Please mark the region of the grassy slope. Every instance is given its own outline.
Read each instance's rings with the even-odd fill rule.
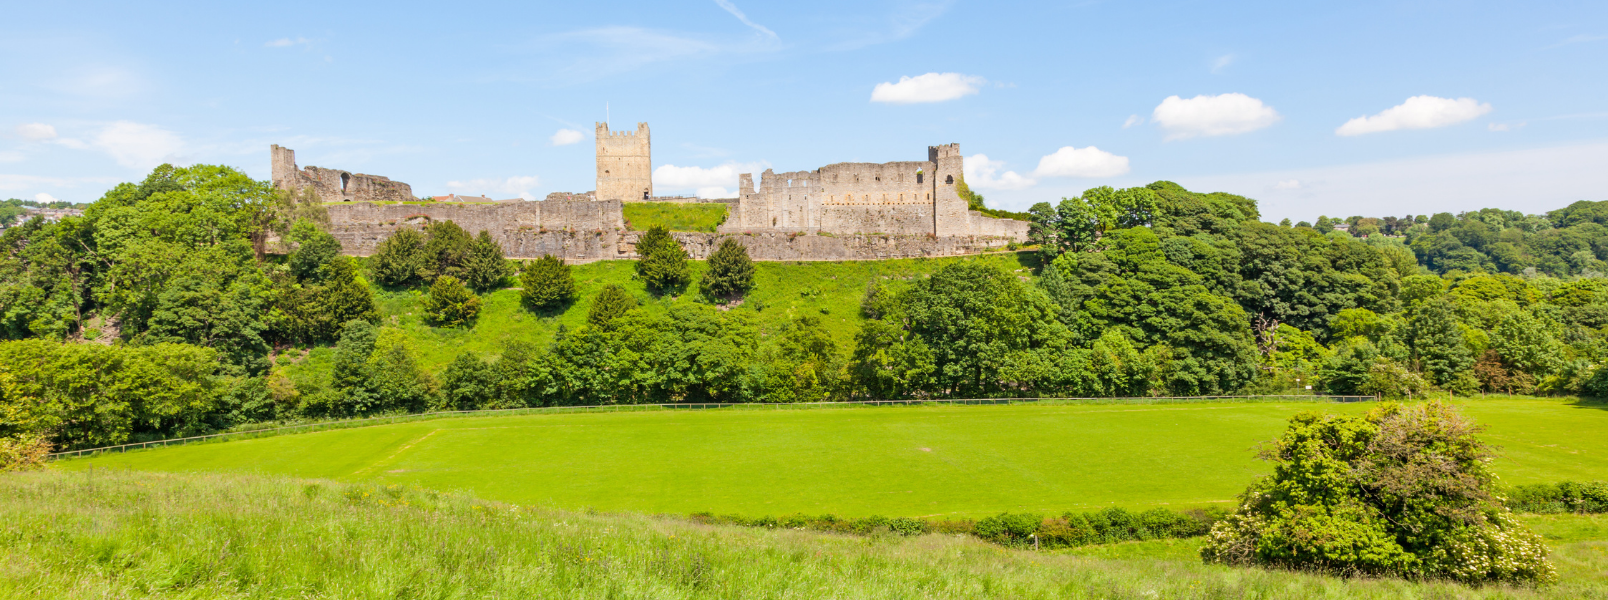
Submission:
[[[1380,580],[1344,580],[1297,573],[1205,566],[1174,548],[1156,552],[1127,548],[1113,553],[1139,557],[1121,560],[1007,550],[968,539],[944,536],[856,538],[796,531],[707,526],[649,516],[576,513],[517,507],[425,491],[247,476],[176,476],[98,471],[91,473],[33,473],[0,475],[0,597],[276,598],[890,598],[1442,598],[1608,598],[1608,558],[1601,542],[1560,543],[1553,548],[1563,579],[1556,587],[1539,590]]]
[[[644,283],[634,278],[635,261],[601,261],[572,267],[579,299],[559,315],[535,315],[520,306],[518,290],[506,289],[483,295],[482,314],[472,329],[441,329],[424,324],[420,310],[423,290],[378,291],[377,296],[385,324],[403,328],[425,368],[438,372],[461,351],[472,351],[489,358],[499,354],[505,340],[525,340],[545,346],[561,323],[572,330],[583,325],[593,298],[608,283],[620,284],[633,293],[647,310],[663,314],[672,304],[698,302],[695,286],[682,295],[657,298],[649,294]],[[1002,253],[960,258],[840,262],[756,262],[756,286],[742,305],[732,310],[751,313],[766,331],[772,331],[801,313],[819,316],[845,353],[852,347],[853,336],[861,320],[858,307],[871,278],[911,278],[930,273],[941,265],[958,261],[982,261],[1028,277],[1032,256],[1026,253]],[[326,377],[334,354],[331,346],[313,348],[307,355],[287,353],[279,358],[293,379]],[[702,275],[706,262],[689,261],[694,282]]]
[[[729,211],[724,203],[704,203],[628,202],[623,204],[623,215],[629,229],[639,231],[645,231],[654,226],[660,226],[672,231],[714,232],[717,226],[724,222]]]
[[[59,462],[65,468],[103,467],[166,471],[245,470],[310,477],[416,485],[443,490],[467,489],[487,499],[573,508],[679,513],[706,511],[754,516],[797,513],[866,516],[988,515],[1004,511],[1057,512],[1117,505],[1140,509],[1163,504],[1174,508],[1228,502],[1267,466],[1251,457],[1256,443],[1276,436],[1289,416],[1300,411],[1357,412],[1369,405],[1291,403],[1162,405],[1039,405],[783,410],[664,411],[602,414],[566,414],[450,419],[131,452]],[[1468,414],[1488,427],[1487,437],[1504,446],[1507,455],[1494,466],[1507,484],[1604,478],[1608,465],[1608,412],[1554,400],[1496,399],[1463,401]]]

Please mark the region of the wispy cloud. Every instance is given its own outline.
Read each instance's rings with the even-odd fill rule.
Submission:
[[[953,4],[955,0],[941,0],[937,2],[907,2],[896,5],[886,17],[874,20],[875,25],[850,33],[845,40],[828,46],[827,50],[836,51],[853,50],[869,46],[903,40],[914,35],[930,22],[944,15]]]
[[[1490,112],[1493,106],[1468,97],[1453,99],[1422,95],[1409,98],[1401,104],[1384,110],[1374,115],[1354,118],[1341,125],[1335,132],[1338,136],[1350,136],[1407,129],[1423,129],[1443,127],[1471,120]]]
[[[1214,96],[1199,95],[1190,99],[1173,96],[1166,98],[1153,111],[1151,120],[1169,132],[1168,140],[1240,134],[1268,127],[1282,119],[1281,115],[1258,99],[1239,93],[1227,93]]]
[[[772,39],[778,39],[778,36],[771,30],[750,20],[744,13],[728,0],[715,0],[715,3],[735,17],[744,24],[754,29],[758,32]]]
[[[913,77],[902,75],[897,83],[885,82],[875,85],[870,102],[900,104],[927,103],[947,101],[979,93],[979,87],[987,81],[982,77],[953,73],[940,73],[933,72]]]
[[[585,136],[582,132],[578,130],[564,128],[566,129],[560,129],[549,138],[553,146],[560,146],[574,144],[583,140]]]
[[[264,43],[264,47],[277,48],[289,47],[296,45],[306,45],[311,41],[300,37],[292,39],[293,38],[281,38]]]
[[[1597,35],[1577,34],[1551,45],[1545,47],[1542,49],[1551,49],[1573,44],[1584,43],[1604,40],[1608,40],[1608,35]]]
[[[1236,56],[1231,53],[1219,57],[1214,60],[1210,69],[1213,74],[1219,74],[1236,60]]]

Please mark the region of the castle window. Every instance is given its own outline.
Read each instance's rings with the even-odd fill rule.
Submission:
[[[952,184],[954,183],[952,175],[947,175],[945,181],[946,184]]]
[[[347,191],[350,177],[350,174],[346,173],[341,173],[341,190],[343,193]]]
[[[916,183],[920,184],[923,183],[923,173],[919,172],[917,172],[916,177]]]

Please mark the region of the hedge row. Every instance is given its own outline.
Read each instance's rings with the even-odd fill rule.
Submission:
[[[1114,507],[1085,513],[1067,512],[1059,516],[1048,516],[1036,513],[1006,513],[977,520],[964,519],[948,520],[872,516],[863,518],[843,518],[828,514],[820,516],[796,515],[751,518],[733,515],[718,516],[708,513],[692,514],[691,518],[697,522],[757,527],[798,529],[864,535],[888,534],[909,536],[929,533],[970,535],[986,541],[1012,547],[1032,547],[1036,538],[1040,548],[1051,549],[1140,540],[1193,537],[1206,534],[1214,523],[1226,517],[1229,512],[1220,508],[1199,509],[1177,512],[1161,508],[1135,513],[1122,508]]]
[[[1516,486],[1508,490],[1508,506],[1516,512],[1524,512],[1550,514],[1565,513],[1601,513],[1608,512],[1608,481],[1582,482],[1565,481],[1553,484],[1537,484]]]

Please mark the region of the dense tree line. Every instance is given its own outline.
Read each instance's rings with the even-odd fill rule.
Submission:
[[[1526,249],[1535,266],[1512,272],[1491,261],[1441,262],[1420,252],[1487,226],[1500,234],[1466,250],[1537,247],[1599,231],[1597,203],[1578,204],[1540,217],[1486,211],[1397,220],[1364,238],[1355,234],[1375,223],[1360,221],[1345,232],[1263,223],[1253,200],[1229,194],[1199,194],[1167,182],[1120,190],[1104,187],[1032,208],[1030,267],[1014,273],[964,260],[951,262],[923,277],[869,281],[853,341],[834,340],[817,316],[795,315],[778,326],[760,326],[751,310],[722,310],[755,286],[756,268],[739,242],[724,240],[696,281],[676,237],[657,227],[639,238],[636,273],[651,295],[679,295],[696,285],[699,301],[650,310],[626,288],[607,286],[593,299],[584,327],[560,331],[548,345],[511,344],[494,357],[465,353],[437,373],[420,367],[403,331],[382,323],[371,285],[421,291],[426,322],[437,327],[474,327],[483,293],[517,283],[525,309],[546,317],[571,309],[578,293],[570,268],[554,256],[514,264],[486,231],[473,235],[451,221],[397,229],[362,266],[343,255],[317,197],[281,193],[226,166],[160,167],[139,184],[121,184],[77,217],[51,224],[35,219],[0,234],[0,337],[18,358],[0,365],[0,437],[46,430],[57,443],[80,446],[201,431],[264,420],[357,416],[402,411],[642,402],[757,402],[954,397],[1191,395],[1304,391],[1415,397],[1437,390],[1608,394],[1603,328],[1608,325],[1608,283],[1584,254],[1555,264]],[[145,373],[178,372],[195,379],[201,397],[176,414],[162,401],[113,400],[120,371],[95,367],[108,360]],[[326,378],[295,382],[269,365],[276,349],[332,344],[335,358]]]

